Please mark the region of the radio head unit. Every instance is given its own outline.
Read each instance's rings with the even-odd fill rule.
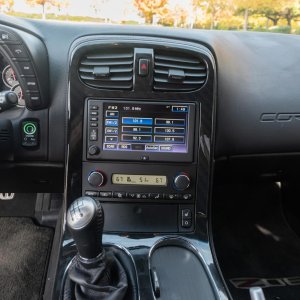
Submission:
[[[151,102],[100,100],[88,99],[86,107],[86,147],[87,159],[114,160],[170,161],[189,162],[193,161],[194,143],[195,115],[195,104],[191,103]]]

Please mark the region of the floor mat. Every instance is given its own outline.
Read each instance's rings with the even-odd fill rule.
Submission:
[[[300,299],[300,239],[288,225],[282,213],[281,202],[281,195],[279,187],[274,184],[255,185],[255,191],[252,185],[234,185],[229,190],[227,186],[218,190],[213,208],[213,226],[214,244],[219,264],[233,298],[240,300],[249,300],[249,286],[262,286],[267,300],[289,300]]]
[[[36,226],[30,218],[14,218],[2,217],[0,220],[0,299],[8,300],[13,299],[32,300],[39,299],[43,288],[45,272],[49,251],[51,244],[53,233],[52,229]]]
[[[33,217],[35,212],[35,206],[37,195],[36,193],[0,193],[0,213],[0,217]],[[12,197],[12,199],[8,200],[1,200],[4,197]]]

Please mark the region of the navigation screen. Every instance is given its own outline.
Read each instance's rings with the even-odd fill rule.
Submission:
[[[103,151],[135,151],[158,152],[188,153],[188,131],[189,105],[161,104],[104,103]]]

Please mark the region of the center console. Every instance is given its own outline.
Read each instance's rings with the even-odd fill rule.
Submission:
[[[105,231],[150,232],[190,232],[194,230],[196,188],[197,174],[195,147],[197,139],[198,130],[196,125],[198,121],[199,107],[196,103],[163,101],[159,102],[126,101],[90,99],[86,99],[84,118],[84,133],[82,179],[82,195],[89,196],[99,199],[110,216],[105,225]]]
[[[125,263],[124,268],[129,280],[137,283],[128,285],[139,300],[171,299],[173,294],[184,296],[179,275],[181,266],[185,265],[190,287],[189,300],[198,299],[200,289],[194,288],[201,285],[201,295],[207,299],[227,299],[225,289],[214,262],[208,235],[208,204],[210,195],[215,91],[215,65],[213,56],[209,49],[202,45],[188,41],[154,37],[106,36],[84,36],[74,42],[70,51],[68,147],[65,200],[65,213],[69,207],[70,215],[77,217],[80,225],[85,212],[89,221],[88,206],[92,203],[101,204],[105,216],[102,240],[104,249],[111,251]],[[65,216],[62,228],[61,250],[58,256],[52,299],[65,299],[63,295],[68,276],[75,282],[80,282],[73,272],[78,256],[71,230],[63,225],[74,222]],[[84,245],[92,245],[100,233],[94,230],[97,237],[80,235]],[[183,255],[189,263],[175,264]],[[164,264],[170,268],[166,273]],[[164,265],[160,262],[163,257]]]

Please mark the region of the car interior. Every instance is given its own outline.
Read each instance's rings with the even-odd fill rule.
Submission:
[[[0,193],[0,299],[82,300],[87,299],[132,300],[193,300],[200,299],[275,300],[300,299],[300,241],[299,172],[300,154],[300,37],[285,34],[208,30],[171,29],[157,26],[140,26],[63,22],[47,22],[0,15]]]

